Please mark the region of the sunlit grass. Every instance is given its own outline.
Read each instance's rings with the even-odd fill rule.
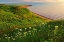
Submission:
[[[21,28],[16,28],[13,30],[12,30],[8,33],[1,35],[0,40],[2,42],[63,42],[64,40],[63,41],[64,37],[63,39],[64,35],[64,26],[63,25],[59,23],[59,26],[56,21],[56,23],[54,22],[50,23],[52,22],[47,22],[49,23],[42,23],[36,26],[27,27]],[[60,20],[60,22],[61,22],[61,21]],[[53,25],[53,23],[54,23],[54,24]],[[55,24],[57,25],[54,25]]]

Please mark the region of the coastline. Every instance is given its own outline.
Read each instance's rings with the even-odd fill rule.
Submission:
[[[31,5],[26,5],[25,7],[27,8],[34,14],[37,16],[39,16],[39,17],[44,19],[47,20],[54,20],[52,19],[39,14],[34,12],[29,9],[28,7],[33,6]],[[26,6],[27,6],[29,6],[27,7]]]
[[[31,11],[31,12],[40,17],[46,20],[54,20],[47,17],[41,15]]]

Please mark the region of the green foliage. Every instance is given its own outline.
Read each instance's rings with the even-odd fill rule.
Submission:
[[[64,42],[64,26],[61,24],[62,23],[64,24],[63,22],[59,21],[57,21],[55,22],[54,20],[54,22],[52,20],[51,22],[45,23],[40,24],[36,26],[35,25],[30,27],[28,26],[27,28],[26,26],[23,28],[18,29],[20,28],[16,28],[7,33],[6,33],[3,35],[2,35],[0,39],[2,39],[0,41],[2,42],[9,42],[7,41],[12,42]],[[60,23],[59,23],[60,25],[58,27],[58,24],[57,22],[58,22],[62,22]],[[56,23],[57,23],[55,26],[54,24]],[[55,23],[53,24],[51,23],[53,23]],[[3,40],[4,40],[5,41],[3,41]]]
[[[20,6],[13,6],[13,5],[0,5],[0,22],[2,22],[2,23],[5,22],[5,24],[3,24],[4,25],[4,27],[1,26],[1,28],[8,28],[8,27],[11,27],[12,28],[10,24],[8,27],[5,24],[8,24],[8,23],[12,24],[14,26],[14,24],[18,26],[29,25],[30,26],[30,25],[33,25],[36,24],[36,25],[46,21],[47,20],[43,19],[33,14],[31,11],[28,10],[27,8],[20,8]],[[19,8],[20,8],[20,9]],[[19,9],[19,10],[18,9]]]
[[[21,8],[19,9],[19,6],[12,6],[12,5],[0,5],[0,42],[48,42],[49,41],[51,42],[54,41],[54,42],[57,42],[55,40],[57,40],[57,38],[56,39],[52,37],[56,37],[58,35],[59,36],[59,34],[58,33],[60,33],[62,35],[61,32],[63,32],[62,29],[61,32],[59,32],[59,30],[58,27],[55,28],[56,25],[53,24],[57,23],[57,26],[59,26],[58,23],[60,23],[61,24],[61,22],[58,22],[58,23],[53,21],[53,22],[44,23],[47,22],[47,20],[41,18],[35,15],[34,15],[34,13],[31,12],[30,10],[27,9],[27,8]],[[51,27],[50,25],[53,25],[52,28]],[[63,37],[63,36],[62,36]]]

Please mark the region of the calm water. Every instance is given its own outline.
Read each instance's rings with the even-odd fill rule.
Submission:
[[[50,4],[46,5],[36,5],[29,7],[29,11],[30,10],[34,12],[44,16],[52,19],[64,19],[64,4]]]

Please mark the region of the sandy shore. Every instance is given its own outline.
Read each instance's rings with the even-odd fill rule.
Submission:
[[[31,12],[38,16],[46,20],[54,20],[47,17],[41,15],[34,12]]]

